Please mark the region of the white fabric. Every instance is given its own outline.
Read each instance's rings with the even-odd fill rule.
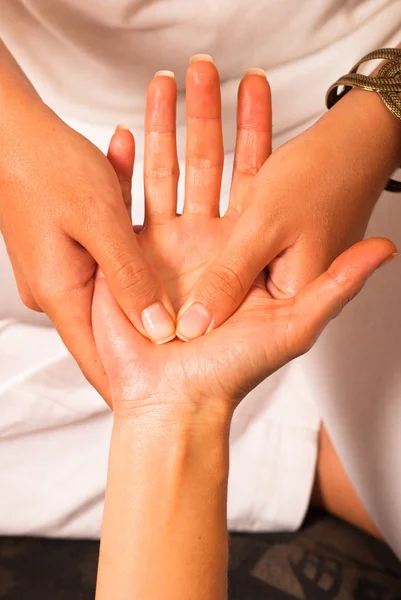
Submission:
[[[86,382],[55,331],[44,316],[27,310],[19,299],[3,243],[0,238],[0,289],[8,291],[0,301],[0,386],[0,489],[5,491],[0,495],[0,533],[45,535],[55,537],[99,537],[105,485],[111,414],[104,402]],[[307,509],[314,476],[320,420],[303,377],[302,360],[298,360],[274,375],[255,389],[240,406],[234,418],[231,434],[231,447],[228,516],[230,529],[247,530],[293,530],[299,527]],[[100,147],[105,148],[113,130],[108,128],[84,127],[70,119],[71,125],[89,135]],[[141,182],[142,165],[139,160],[133,185],[136,213],[141,220]],[[226,206],[232,155],[227,155],[223,201]]]
[[[322,112],[325,89],[366,51],[385,45],[394,45],[401,40],[401,0],[328,0],[324,4],[315,0],[190,0],[119,0],[85,3],[78,0],[1,0],[0,33],[45,100],[73,126],[105,150],[116,122],[129,124],[137,137],[139,162],[145,87],[153,72],[165,68],[175,70],[179,87],[178,133],[181,157],[184,137],[184,73],[189,56],[200,51],[212,54],[221,73],[226,150],[234,149],[235,96],[239,78],[248,66],[265,67],[273,89],[275,146],[310,124]],[[311,355],[299,359],[259,386],[239,407],[232,430],[229,493],[229,525],[233,528],[252,530],[298,528],[307,507],[314,475],[320,414],[328,426],[348,470],[378,526],[401,555],[401,532],[396,520],[401,508],[398,436],[400,383],[397,376],[401,325],[398,304],[401,292],[395,276],[401,268],[396,262],[377,275],[357,301],[330,328]],[[0,532],[90,537],[99,535],[111,414],[84,380],[45,317],[29,312],[20,304],[3,248],[0,244],[0,318],[16,318],[22,323],[4,322],[0,338]],[[400,199],[385,194],[373,216],[370,233],[389,236],[399,243]],[[141,217],[141,167],[139,163],[134,182],[137,222]],[[231,154],[227,158],[222,199],[227,200]]]

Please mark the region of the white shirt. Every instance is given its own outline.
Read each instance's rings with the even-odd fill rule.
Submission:
[[[204,52],[212,55],[221,74],[225,142],[228,160],[223,185],[223,205],[229,189],[229,166],[235,139],[236,87],[247,67],[264,67],[273,90],[274,142],[276,146],[313,122],[323,112],[325,89],[369,50],[401,41],[401,0],[388,0],[152,0],[0,0],[0,34],[46,102],[72,125],[105,150],[115,124],[123,122],[131,126],[136,136],[140,162],[145,87],[156,70],[169,69],[175,72],[179,90],[178,134],[182,157],[184,134],[184,74],[190,55]],[[358,411],[363,413],[366,396],[370,407],[380,403],[397,413],[401,384],[385,356],[400,356],[401,324],[398,308],[401,288],[391,292],[395,266],[384,271],[338,322],[333,324],[311,354],[291,364],[257,387],[238,408],[232,430],[228,516],[231,528],[257,530],[299,527],[308,504],[317,450],[317,434],[322,414],[373,518],[400,551],[401,537],[394,514],[401,509],[401,491],[392,495],[390,517],[382,498],[372,493],[367,461],[363,459],[370,415],[365,416],[363,435],[358,437]],[[44,319],[27,311],[19,301],[4,251],[0,245],[0,318],[17,318],[37,325],[9,323],[0,334],[0,489],[0,530],[4,532],[96,537],[99,533],[110,421],[109,412],[84,381],[54,331],[38,326]],[[373,216],[370,232],[399,239],[400,199],[386,195]],[[380,333],[383,346],[381,363],[374,353],[360,361],[360,347],[373,349]],[[345,379],[337,372],[337,386],[324,376],[345,363],[352,366]],[[366,326],[366,306],[375,320],[381,314],[380,332]],[[140,167],[136,171],[135,198],[141,188]],[[385,453],[377,458],[379,468],[389,462]],[[352,332],[352,339],[337,334],[345,328]],[[382,439],[386,439],[388,428],[377,426]],[[28,487],[32,500],[27,507],[24,496]],[[346,437],[338,422],[351,428]],[[352,454],[353,438],[360,454]]]

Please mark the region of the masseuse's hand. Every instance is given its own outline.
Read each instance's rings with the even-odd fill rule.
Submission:
[[[50,317],[68,348],[76,359],[89,380],[103,395],[107,395],[107,381],[96,350],[91,323],[91,306],[96,263],[101,266],[113,294],[129,321],[141,332],[160,343],[175,334],[174,314],[164,287],[154,270],[147,263],[132,227],[120,188],[127,194],[130,181],[118,178],[108,160],[93,144],[70,128],[36,98],[27,100],[23,95],[19,98],[20,106],[18,120],[9,122],[3,136],[0,157],[1,182],[0,187],[0,225],[13,266],[20,294],[25,304],[31,309],[44,311]],[[158,306],[158,323],[154,324],[146,308]]]
[[[395,246],[387,240],[371,239],[358,244],[344,253],[319,277],[293,298],[275,299],[266,289],[264,273],[259,276],[238,310],[221,327],[189,343],[177,339],[162,346],[154,345],[135,330],[111,294],[105,278],[100,275],[96,280],[93,302],[93,325],[98,350],[111,384],[114,410],[117,416],[130,417],[154,407],[158,410],[189,410],[190,414],[222,415],[229,418],[234,407],[247,392],[268,375],[311,346],[325,326],[360,289],[375,269],[395,252]],[[223,151],[221,129],[219,84],[217,71],[212,64],[200,62],[190,65],[187,76],[187,111],[188,119],[185,204],[183,215],[176,215],[178,170],[175,135],[176,83],[168,77],[156,77],[149,85],[146,112],[145,182],[146,196],[146,226],[138,235],[138,241],[148,262],[156,266],[168,290],[174,306],[178,307],[205,268],[225,244],[228,236],[241,218],[241,189],[252,182],[252,174],[234,173],[233,196],[235,201],[226,217],[217,216]],[[266,81],[256,75],[247,75],[240,87],[239,133],[237,145],[237,164],[257,164],[261,154],[268,154],[270,138],[269,121],[270,99]],[[110,149],[110,159],[119,161],[119,171],[129,177],[133,153],[133,140],[128,132],[117,132]],[[248,131],[264,133],[252,145],[242,131],[244,114]],[[197,307],[200,319],[206,317],[202,307]],[[126,157],[126,165],[121,157],[122,144]]]
[[[267,288],[273,298],[290,298],[325,270],[340,253],[363,237],[372,210],[391,173],[401,162],[401,123],[395,119],[376,94],[356,90],[351,92],[312,127],[273,153],[253,180],[244,202],[239,207],[232,197],[228,215],[241,214],[230,237],[221,247],[219,254],[194,287],[180,310],[177,331],[181,337],[191,339],[220,325],[235,311],[246,296],[257,275],[268,265]],[[249,172],[249,166],[236,162],[236,173]],[[248,123],[247,132],[249,144],[253,143],[253,127]],[[259,166],[254,165],[254,174]]]

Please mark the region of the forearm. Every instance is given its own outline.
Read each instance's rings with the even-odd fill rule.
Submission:
[[[18,118],[35,106],[44,107],[44,103],[23,71],[0,38],[0,124],[4,124],[7,128],[13,121],[15,116],[15,122],[18,123]]]
[[[389,110],[376,93],[355,89],[350,92],[334,107],[326,114],[321,124],[334,139],[336,146],[335,151],[344,154],[348,161],[348,168],[353,170],[354,177],[360,178],[366,190],[371,189],[373,194],[380,193],[386,184],[388,179],[395,169],[401,165],[401,123]]]
[[[227,555],[226,502],[228,470],[228,422],[197,421],[163,410],[160,415],[152,412],[134,421],[115,419],[112,435],[97,587],[97,600],[131,600],[135,598],[154,600],[164,597],[173,600],[222,600],[226,597]]]
[[[401,166],[401,121],[397,119],[385,105],[377,93],[358,89],[353,89],[325,115],[319,124],[329,138],[333,139],[335,151],[347,157],[344,172],[351,171],[355,180],[359,179],[366,195],[374,202],[380,194],[394,170]],[[381,65],[377,65],[371,74],[376,75]]]

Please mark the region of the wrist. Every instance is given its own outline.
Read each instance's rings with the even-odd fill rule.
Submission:
[[[182,410],[160,409],[161,410],[151,409],[128,416],[114,415],[113,429],[123,434],[127,441],[135,439],[135,444],[139,443],[148,446],[154,446],[155,439],[163,448],[179,445],[187,448],[189,452],[197,452],[201,444],[207,441],[211,444],[217,441],[219,445],[228,441],[231,419],[221,417],[211,413],[207,416],[203,414],[201,418]]]
[[[342,152],[351,163],[355,163],[355,167],[362,170],[364,176],[368,178],[367,184],[383,189],[394,170],[401,166],[401,122],[395,117],[376,93],[358,89],[352,89],[344,98],[328,111],[318,123],[318,127],[325,129],[326,139],[331,139],[336,146],[337,152]]]
[[[113,435],[118,437],[124,445],[133,449],[133,453],[136,454],[134,448],[141,449],[142,455],[141,461],[146,453],[146,462],[164,464],[166,468],[176,469],[180,464],[187,465],[194,461],[202,465],[202,469],[206,469],[224,479],[228,470],[228,446],[231,416],[216,411],[195,409],[191,406],[184,406],[181,402],[178,407],[166,400],[164,404],[148,406],[143,406],[128,415],[117,412],[114,417]]]
[[[146,427],[157,424],[175,426],[185,428],[198,428],[215,429],[219,431],[229,429],[234,410],[235,402],[230,402],[226,399],[191,396],[153,396],[149,398],[129,398],[125,393],[118,396],[113,395],[113,407],[115,422],[120,423],[128,423],[134,426]]]
[[[362,129],[367,137],[367,141],[372,140],[377,146],[381,156],[385,161],[389,168],[393,170],[401,165],[401,122],[387,107],[377,93],[359,89],[352,89],[343,100],[347,99],[343,106],[343,110],[349,112],[349,118],[354,120],[358,127]]]
[[[226,516],[228,473],[228,424],[217,425],[215,418],[209,421],[189,418],[185,412],[151,407],[136,413],[136,418],[115,416],[112,435],[100,556],[97,598],[122,597],[158,598],[162,589],[166,597],[223,598],[225,593],[228,555],[226,525]],[[150,576],[148,567],[151,561],[155,566]]]

